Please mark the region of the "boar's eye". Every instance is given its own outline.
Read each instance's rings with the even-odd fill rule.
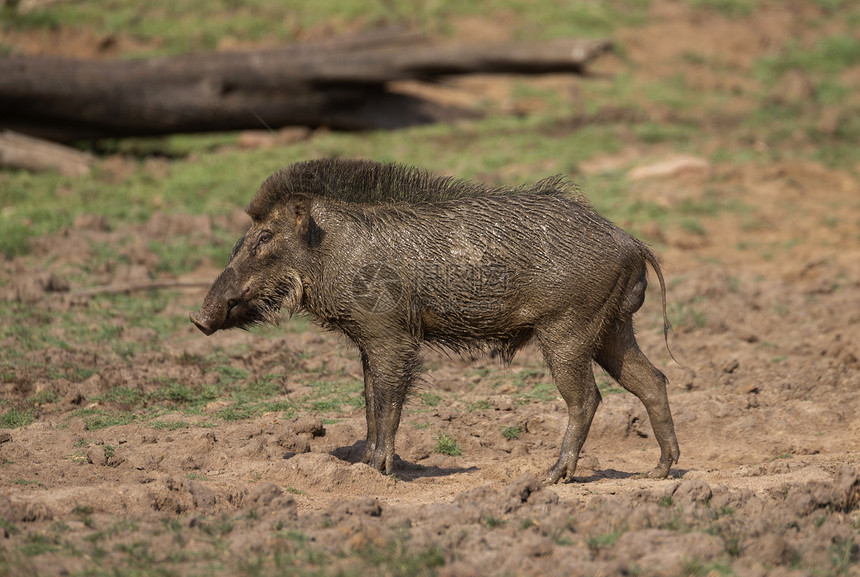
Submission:
[[[256,254],[261,246],[271,241],[273,237],[272,233],[268,231],[264,231],[258,236],[257,240],[252,249],[252,254]]]

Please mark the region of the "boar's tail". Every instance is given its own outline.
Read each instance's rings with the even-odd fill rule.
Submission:
[[[662,310],[664,325],[664,340],[670,356],[676,363],[680,364],[674,356],[668,342],[668,335],[672,328],[671,324],[668,318],[667,311],[667,296],[665,281],[662,273],[662,269],[657,258],[654,254],[648,247],[643,245],[645,259],[651,266],[654,270],[660,284],[662,305]]]

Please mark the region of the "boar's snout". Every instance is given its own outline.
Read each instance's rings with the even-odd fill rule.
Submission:
[[[212,327],[206,318],[203,317],[201,310],[196,313],[191,313],[189,316],[191,322],[203,333],[208,336],[214,333],[218,329]]]
[[[229,322],[230,311],[237,305],[238,285],[235,273],[232,268],[226,268],[214,282],[208,293],[200,310],[189,315],[190,321],[200,330],[208,336],[221,329],[227,328],[236,324]]]

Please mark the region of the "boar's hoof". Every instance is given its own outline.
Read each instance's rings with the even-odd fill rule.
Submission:
[[[361,462],[367,464],[371,464],[373,457],[376,452],[376,443],[367,442],[361,458]]]
[[[665,464],[661,462],[652,470],[648,472],[641,475],[643,477],[653,479],[663,479],[668,477],[670,470],[671,462],[668,462]]]
[[[393,453],[387,455],[385,451],[377,450],[370,454],[366,453],[362,460],[369,465],[378,471],[386,475],[394,473],[393,463],[394,459]]]
[[[561,459],[549,470],[542,481],[543,485],[550,485],[558,483],[560,481],[567,482],[572,481],[576,466],[575,462],[572,464]]]

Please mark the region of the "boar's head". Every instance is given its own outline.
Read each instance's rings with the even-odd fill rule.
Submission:
[[[307,262],[310,252],[310,241],[315,228],[310,212],[311,199],[301,194],[275,200],[261,191],[245,211],[252,217],[252,225],[234,246],[227,265],[213,283],[200,310],[190,315],[191,321],[207,336],[219,330],[236,327],[245,329],[258,324],[278,324],[282,307],[292,315],[302,307],[303,287],[299,272]]]

